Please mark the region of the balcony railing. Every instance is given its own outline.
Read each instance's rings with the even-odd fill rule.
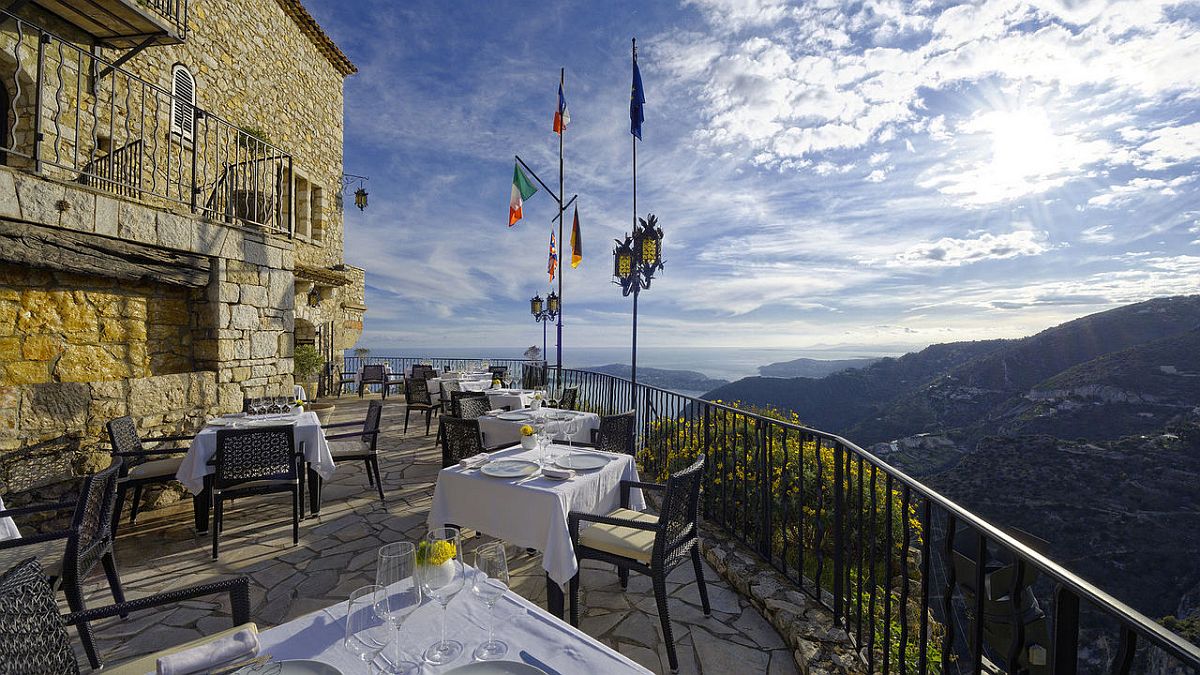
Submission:
[[[9,165],[60,180],[76,182],[155,205],[181,204],[213,220],[261,227],[282,233],[292,233],[292,159],[289,154],[256,134],[176,97],[171,92],[6,11],[0,10],[4,30],[0,35],[0,49],[12,65],[2,72],[11,96],[3,113],[9,125],[0,146]],[[165,7],[178,7],[178,3],[158,0]]]
[[[142,47],[152,44],[176,44],[186,39],[188,16],[188,0],[37,0],[37,4],[89,34],[97,44],[106,47],[126,49]]]
[[[600,373],[565,368],[560,375],[550,368],[551,388],[580,387],[580,407],[606,415],[636,409],[639,458],[644,477],[660,479],[704,453],[707,457],[703,501],[705,522],[735,537],[833,614],[835,624],[863,655],[869,672],[924,673],[997,672],[1066,674],[1104,669],[1113,673],[1147,672],[1153,666],[1166,672],[1200,672],[1200,649],[1022,542],[1022,534],[1003,531],[845,439],[766,414],[642,385],[634,388],[628,380]],[[395,373],[429,359],[371,357],[370,362],[390,362]],[[475,359],[433,359],[434,366],[455,366]],[[519,376],[521,361],[488,359],[492,364],[506,364]],[[359,365],[347,359],[347,371]]]

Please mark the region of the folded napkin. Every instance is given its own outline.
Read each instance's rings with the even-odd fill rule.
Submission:
[[[555,467],[545,467],[541,470],[544,476],[555,479],[566,480],[575,476],[575,470],[563,469]]]
[[[256,656],[260,647],[257,629],[253,624],[228,636],[188,649],[164,656],[157,659],[157,675],[181,675],[211,670],[215,667],[238,660]]]
[[[487,453],[481,453],[474,456],[460,460],[458,465],[462,468],[473,468],[481,466],[489,461],[490,457]]]
[[[501,407],[496,409],[489,410],[485,413],[488,415],[497,415],[507,411]]]

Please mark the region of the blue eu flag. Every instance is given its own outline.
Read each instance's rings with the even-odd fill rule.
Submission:
[[[642,81],[635,51],[633,57],[632,80],[630,107],[630,133],[640,140],[642,139],[642,124],[644,120],[643,108],[645,101]]]

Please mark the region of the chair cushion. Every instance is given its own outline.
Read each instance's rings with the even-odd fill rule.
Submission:
[[[169,476],[173,477],[179,469],[183,458],[169,458],[149,461],[137,465],[131,468],[128,474],[130,478],[137,479],[153,478]]]
[[[238,631],[248,628],[252,628],[257,631],[255,623],[247,623],[207,636],[157,652],[145,655],[117,665],[106,665],[103,671],[106,675],[142,675],[157,672],[157,659],[161,657],[215,641],[234,634]]]
[[[607,553],[633,559],[645,564],[650,562],[656,532],[599,523],[594,523],[579,532],[580,545]],[[657,523],[659,518],[655,515],[623,508],[619,508],[605,515],[612,517],[648,523]]]
[[[350,438],[333,440],[328,442],[331,453],[334,459],[343,458],[349,456],[358,456],[371,454],[370,445],[361,441],[361,439]]]
[[[62,561],[65,551],[67,542],[66,538],[54,539],[56,540],[45,541],[0,549],[0,570],[6,570],[11,568],[21,561],[31,557],[37,557],[44,572],[48,577],[59,577],[61,573]]]
[[[223,494],[230,494],[245,490],[253,490],[261,488],[274,487],[278,487],[282,490],[293,484],[298,484],[298,481],[284,480],[256,480],[236,484],[232,486],[227,487],[217,490]]]

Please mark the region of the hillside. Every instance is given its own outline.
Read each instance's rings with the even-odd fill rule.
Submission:
[[[768,364],[758,368],[759,374],[764,377],[796,378],[794,377],[819,378],[841,371],[849,369],[865,368],[879,361],[878,357],[832,360],[826,360],[807,358],[798,358],[793,360]]]
[[[694,371],[638,367],[638,383],[675,391],[690,392],[702,392],[728,384],[727,380],[710,378],[702,373]],[[627,364],[610,364],[601,366],[588,366],[583,369],[625,378],[629,378],[631,374],[631,367]]]

